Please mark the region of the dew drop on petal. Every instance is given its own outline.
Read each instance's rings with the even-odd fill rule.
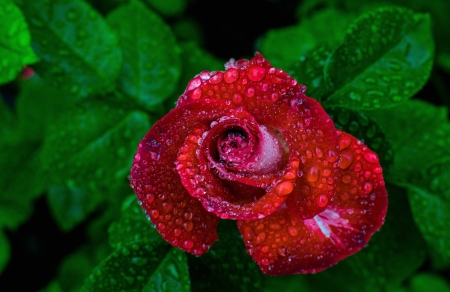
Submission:
[[[255,93],[255,91],[253,87],[249,87],[246,91],[246,93],[245,93],[247,97],[253,97]]]
[[[159,215],[159,211],[156,209],[154,209],[150,211],[150,216],[153,218],[157,218]]]
[[[242,102],[242,96],[240,94],[236,93],[235,93],[232,98],[232,101],[236,104],[238,104]]]
[[[354,159],[353,153],[349,151],[345,152],[341,152],[341,159],[339,167],[342,169],[347,169],[352,163]]]
[[[368,152],[364,153],[364,159],[369,162],[375,164],[377,164],[379,162],[378,158],[376,154],[372,152]]]
[[[372,183],[370,182],[365,182],[363,185],[363,190],[365,194],[369,194],[372,191],[373,187]]]
[[[338,155],[336,151],[331,149],[329,149],[326,153],[326,159],[330,162],[334,162],[338,159]]]
[[[231,83],[235,82],[238,78],[239,76],[239,72],[238,70],[234,68],[231,68],[227,70],[226,71],[224,74],[224,81],[227,83]]]
[[[284,181],[276,186],[276,190],[278,194],[282,196],[290,194],[293,190],[294,186],[292,182],[290,181]]]
[[[343,150],[350,146],[350,145],[352,142],[351,137],[349,137],[345,135],[341,137],[339,143],[340,150]]]
[[[382,168],[380,167],[374,167],[373,170],[373,172],[378,174],[381,173],[382,173]]]
[[[181,235],[182,232],[181,229],[177,228],[175,228],[173,232],[175,237],[176,235],[177,237]]]
[[[185,240],[183,243],[183,247],[187,249],[191,249],[193,247],[194,243],[193,241],[188,239],[189,240]]]
[[[196,88],[193,92],[191,96],[192,99],[197,100],[195,99],[200,99],[202,95],[202,89],[199,87],[200,88]]]
[[[187,90],[193,90],[197,88],[202,84],[202,80],[198,77],[197,77],[193,79],[188,83]]]
[[[298,235],[298,231],[297,228],[293,227],[294,226],[290,226],[286,229],[288,229],[288,233],[292,236],[294,237]]]
[[[307,175],[306,177],[308,181],[313,182],[317,181],[318,179],[319,174],[319,170],[317,166],[312,166],[307,173]]]
[[[319,196],[316,200],[316,202],[317,206],[322,207],[326,206],[328,203],[328,197],[325,195],[323,194]]]
[[[261,264],[266,266],[270,264],[268,263],[270,263],[268,259],[264,257],[264,258],[261,259]]]
[[[351,176],[349,175],[344,175],[342,178],[342,182],[346,184],[350,183],[351,181]]]
[[[256,82],[261,80],[265,77],[267,70],[268,69],[258,66],[251,66],[248,71],[248,77],[251,81],[255,81]]]
[[[260,244],[264,242],[266,239],[266,233],[264,232],[262,232],[258,234],[255,241],[256,244]]]
[[[188,221],[184,223],[183,226],[185,230],[185,231],[189,232],[193,230],[193,225],[192,221]]]

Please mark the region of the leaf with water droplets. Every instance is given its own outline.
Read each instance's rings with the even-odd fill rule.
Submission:
[[[418,230],[413,221],[409,207],[405,190],[388,184],[389,201],[389,209],[384,226],[375,234],[366,248],[332,268],[307,278],[314,291],[329,291],[329,287],[333,287],[333,291],[358,291],[363,292],[384,291],[401,286],[402,282],[421,266],[425,259],[425,244]]]
[[[131,1],[129,4],[121,6],[110,14],[107,20],[109,24],[118,35],[124,58],[122,69],[118,82],[118,87],[140,105],[149,110],[161,109],[161,102],[165,100],[174,90],[180,74],[180,65],[179,49],[177,46],[175,38],[170,29],[156,13],[146,7],[138,1]]]
[[[32,64],[39,60],[33,51],[30,43],[31,39],[27,24],[19,8],[9,0],[2,0],[0,8],[0,19],[2,19],[2,26],[0,26],[0,84],[6,83],[14,80],[25,65]]]
[[[192,291],[225,291],[261,291],[263,280],[263,276],[255,262],[246,254],[242,239],[236,228],[236,223],[232,221],[222,220],[219,225],[218,231],[219,235],[219,239],[213,246],[208,253],[198,258],[191,256],[188,257],[192,284]]]
[[[445,107],[438,107],[426,102],[418,100],[411,100],[395,107],[381,110],[372,111],[369,116],[384,130],[385,136],[391,144],[395,154],[392,166],[387,169],[387,176],[388,180],[394,182],[407,181],[414,182],[418,170],[422,169],[441,160],[444,157],[449,157],[450,133],[450,124],[447,117],[448,111]]]
[[[122,205],[122,209],[120,218],[114,221],[108,228],[109,238],[109,244],[114,248],[118,248],[131,242],[140,241],[138,242],[149,243],[155,241],[162,241],[162,239],[156,231],[150,224],[137,200],[136,195],[131,195],[125,199]]]
[[[321,11],[308,18],[303,18],[299,24],[292,26],[270,30],[263,38],[259,49],[271,62],[275,67],[287,68],[293,63],[298,61],[303,56],[316,48],[319,44],[326,43],[331,47],[334,47],[342,41],[345,29],[355,16],[350,13],[346,13],[333,8],[329,8]],[[304,80],[298,78],[298,82],[308,85]]]
[[[448,156],[447,158],[427,168],[422,169],[416,177],[410,184],[406,184],[408,191],[409,198],[414,219],[422,234],[429,246],[431,257],[433,261],[433,265],[438,268],[448,268],[450,265],[450,188],[450,160]]]
[[[431,34],[430,16],[422,14],[415,14],[407,9],[395,7],[388,7],[375,10],[364,14],[352,23],[347,30],[344,41],[328,59],[325,68],[325,74],[330,81],[331,87],[329,92],[324,98],[328,105],[335,105],[355,110],[369,110],[390,107],[408,99],[421,89],[429,77],[433,61],[434,43]]]
[[[122,54],[118,45],[117,36],[113,33],[99,13],[89,6],[85,1],[75,0],[53,0],[45,1],[23,0],[21,8],[29,24],[32,37],[32,47],[41,60],[34,68],[48,82],[57,87],[83,97],[101,91],[111,90],[115,86],[114,82],[119,74],[122,63]]]
[[[118,200],[115,196],[123,197],[122,188],[128,184],[126,179],[136,146],[138,142],[150,125],[149,118],[146,114],[139,111],[128,111],[123,107],[112,106],[94,99],[93,101],[80,104],[63,112],[49,127],[44,140],[41,159],[46,172],[53,185],[64,188],[69,187],[72,191],[63,193],[72,196],[72,201],[80,199],[78,206],[87,208],[80,213],[84,216],[78,216],[77,223],[81,220],[99,205],[90,206],[93,201],[99,203],[106,200]],[[50,204],[54,213],[61,213],[57,204]],[[61,226],[72,227],[74,222],[70,224],[61,224]],[[63,213],[55,219],[64,220]],[[59,204],[66,200],[58,199]],[[98,195],[102,199],[93,199]],[[87,199],[92,195],[92,202]]]
[[[109,243],[115,249],[104,261],[97,266],[86,280],[82,291],[115,291],[123,289],[129,291],[190,291],[190,282],[186,256],[184,252],[178,249],[172,248],[162,239],[150,225],[141,208],[137,203],[136,196],[132,195],[125,199],[122,206],[121,217],[112,224],[109,229],[110,238]]]
[[[360,112],[339,108],[326,108],[327,112],[335,123],[336,128],[341,129],[346,132],[351,134],[365,143],[368,147],[376,152],[380,160],[381,165],[384,167],[389,167],[392,163],[394,156],[393,148],[388,140],[385,136],[384,130],[374,121],[370,117],[370,115]]]
[[[330,87],[328,82],[325,78],[324,71],[324,66],[327,59],[332,53],[333,51],[329,45],[323,45],[305,53],[300,59],[292,63],[286,71],[293,77],[301,83],[307,85],[307,91],[304,93],[320,101],[324,94],[328,92]]]

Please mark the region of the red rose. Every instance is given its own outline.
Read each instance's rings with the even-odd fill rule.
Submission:
[[[218,238],[216,230],[220,218],[236,221],[248,252],[266,274],[275,275],[319,272],[363,248],[383,223],[387,208],[387,193],[377,155],[354,137],[335,129],[333,122],[318,102],[304,95],[306,88],[280,69],[273,68],[258,52],[252,60],[231,60],[225,65],[226,71],[202,72],[190,81],[184,94],[179,98],[177,106],[153,126],[140,143],[131,171],[131,185],[146,212],[162,237],[172,245],[192,254],[199,255],[205,253]]]

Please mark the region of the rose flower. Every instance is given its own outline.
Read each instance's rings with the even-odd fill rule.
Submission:
[[[281,275],[297,273],[314,273],[325,269],[364,248],[374,232],[382,226],[387,209],[387,195],[378,156],[360,141],[351,135],[336,129],[333,122],[318,102],[304,94],[306,88],[280,69],[275,69],[261,54],[257,53],[253,59],[226,62],[225,71],[203,72],[194,77],[178,100],[176,107],[154,125],[139,144],[130,175],[131,186],[160,235],[170,244],[194,255],[203,255],[218,238],[216,231],[220,219],[235,220],[248,252],[258,264],[264,274]]]

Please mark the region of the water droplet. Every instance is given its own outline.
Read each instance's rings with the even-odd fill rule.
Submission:
[[[230,68],[229,70],[228,68],[224,74],[224,81],[227,83],[231,83],[235,82],[238,78],[239,76],[239,72],[238,70],[234,68]]]
[[[313,182],[317,181],[318,179],[319,174],[319,170],[317,166],[312,166],[307,173],[306,177],[308,181]]]
[[[189,240],[185,240],[183,243],[183,247],[187,249],[191,249],[194,245],[194,242],[193,241],[188,239]]]
[[[339,166],[342,169],[347,169],[352,163],[354,159],[353,153],[349,151],[344,151],[346,152],[341,152],[341,158]]]
[[[255,240],[255,243],[259,245],[259,244],[263,243],[266,239],[266,233],[264,232],[262,232],[258,234]]]
[[[200,99],[202,95],[202,90],[199,86],[198,88],[196,88],[193,92],[191,96],[192,99],[197,100],[195,99]]]
[[[193,90],[199,87],[202,83],[202,82],[201,78],[197,77],[195,78],[194,78],[189,82],[187,87],[186,90]]]
[[[373,187],[372,183],[370,182],[365,182],[363,185],[363,190],[365,194],[369,194],[372,191]]]
[[[282,196],[290,194],[293,190],[294,186],[292,182],[290,181],[283,181],[283,182],[277,185],[276,187],[276,191],[278,194],[278,195]]]
[[[267,70],[268,69],[258,66],[251,66],[248,71],[248,77],[251,81],[255,81],[256,82],[261,80],[265,77]]]
[[[349,95],[349,97],[351,100],[360,101],[361,101],[361,95],[357,93],[353,92],[352,91]]]
[[[209,80],[210,83],[213,84],[220,84],[218,83],[222,82],[223,78],[223,73],[217,73],[217,74],[212,76]]]
[[[192,221],[188,221],[184,223],[183,226],[185,230],[185,231],[189,232],[193,230],[193,223]]]
[[[253,87],[251,87],[247,89],[245,94],[246,94],[247,97],[253,97],[255,93],[255,91]]]
[[[342,178],[342,182],[346,184],[350,183],[351,181],[351,176],[349,175],[344,175]]]
[[[319,159],[320,158],[323,156],[323,151],[318,147],[315,148],[316,155]]]
[[[269,265],[270,262],[269,262],[268,258],[265,258],[265,257],[261,259],[261,264],[266,266]]]
[[[236,93],[234,95],[233,93],[232,101],[236,104],[238,104],[242,102],[242,96],[240,94]]]
[[[288,233],[292,236],[294,237],[298,235],[298,231],[297,228],[293,227],[294,226],[289,226],[288,229]]]
[[[328,197],[325,195],[323,194],[319,196],[316,200],[316,202],[317,206],[322,207],[326,206],[328,203]]]
[[[334,150],[331,149],[326,152],[326,157],[329,162],[335,162],[338,158],[337,152]]]
[[[339,141],[340,150],[343,150],[347,148],[352,142],[351,138],[349,136],[345,135],[341,136],[341,137]]]
[[[378,158],[376,154],[372,152],[365,152],[363,156],[365,160],[371,163],[376,164],[379,162]]]
[[[159,217],[159,211],[156,209],[154,209],[150,211],[150,215],[152,218],[156,218]]]

